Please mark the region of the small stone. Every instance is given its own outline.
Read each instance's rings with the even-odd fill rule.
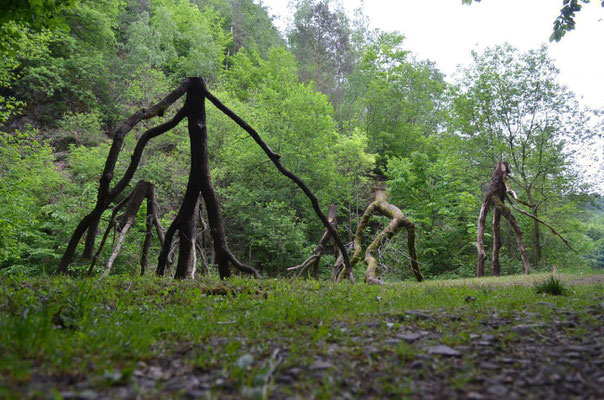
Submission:
[[[208,391],[196,390],[190,390],[186,392],[186,398],[193,399],[208,399],[212,398],[211,394],[212,393]]]
[[[245,354],[241,356],[235,361],[235,366],[236,366],[241,369],[245,369],[253,364],[254,360],[253,356],[250,354]]]
[[[415,360],[410,364],[410,368],[414,370],[421,369],[427,369],[427,366],[425,362],[421,360]]]
[[[416,319],[423,320],[428,320],[433,318],[429,315],[416,311],[409,311],[405,314],[409,317],[415,317]]]
[[[370,355],[371,354],[380,352],[380,349],[372,345],[369,345],[365,347],[365,353]]]
[[[395,338],[389,338],[385,340],[384,343],[390,345],[396,345],[400,343],[401,341],[401,339]]]
[[[495,396],[500,397],[504,396],[508,393],[508,389],[505,386],[501,385],[494,385],[487,388],[487,392],[492,395]]]
[[[472,296],[468,295],[465,299],[466,304],[467,303],[476,301],[476,298]]]
[[[394,337],[405,341],[411,343],[420,339],[422,335],[418,333],[411,332],[408,332],[404,333],[398,334]]]
[[[451,357],[456,357],[461,356],[460,352],[448,346],[442,345],[436,345],[438,346],[433,346],[425,348],[425,349],[429,354],[433,354],[446,356]]]
[[[332,368],[333,366],[331,363],[320,360],[315,362],[310,366],[311,371],[312,370],[320,370]]]
[[[569,345],[571,346],[567,346],[566,349],[567,350],[575,352],[585,352],[590,353],[594,350],[591,348],[586,346],[574,345]]]
[[[500,366],[494,363],[486,362],[484,362],[480,364],[480,365],[482,369],[493,370],[499,370],[500,368]]]
[[[471,400],[480,400],[484,399],[484,396],[476,392],[470,392],[466,394],[466,399]]]
[[[560,321],[556,323],[556,327],[560,329],[561,328],[573,328],[577,327],[577,324],[571,321]]]
[[[77,395],[78,400],[94,400],[98,398],[99,396],[100,395],[96,392],[92,390],[88,389],[81,392]]]
[[[542,324],[532,324],[530,325],[518,325],[511,328],[512,331],[520,335],[527,335],[533,332],[535,328],[541,328],[545,326]]]

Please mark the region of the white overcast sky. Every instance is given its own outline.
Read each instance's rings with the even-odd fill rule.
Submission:
[[[552,31],[552,25],[562,5],[562,0],[483,0],[470,6],[461,5],[461,0],[365,0],[363,7],[372,27],[388,31],[398,31],[406,36],[405,47],[413,52],[418,59],[429,59],[435,62],[440,70],[450,77],[454,74],[457,65],[467,63],[470,59],[470,51],[507,42],[522,50],[536,48],[545,42],[560,71],[560,82],[568,86],[581,99],[583,104],[596,109],[604,109],[604,11],[599,0],[586,5],[576,18],[577,26],[558,43],[549,43],[548,38]],[[287,0],[262,0],[274,17],[276,25],[283,30],[291,19],[292,13]],[[361,5],[361,0],[339,0],[350,13]]]

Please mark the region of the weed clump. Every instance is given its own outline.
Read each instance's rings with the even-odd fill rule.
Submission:
[[[537,294],[547,294],[556,296],[559,295],[567,295],[569,291],[566,286],[560,280],[553,276],[546,280],[535,285],[535,289]]]

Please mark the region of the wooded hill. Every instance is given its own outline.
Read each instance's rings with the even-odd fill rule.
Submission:
[[[337,205],[337,223],[343,243],[351,243],[363,211],[375,199],[371,189],[378,183],[387,188],[390,203],[397,206],[416,227],[417,258],[425,278],[475,275],[478,214],[493,170],[499,160],[507,161],[512,173],[510,182],[518,196],[533,206],[527,211],[557,228],[572,245],[577,254],[527,216],[517,215],[530,261],[536,269],[603,267],[604,225],[601,199],[576,162],[604,131],[601,116],[581,106],[572,92],[556,82],[558,71],[544,46],[524,53],[504,43],[475,54],[453,81],[447,81],[434,63],[418,59],[406,49],[402,34],[369,29],[362,11],[351,17],[335,1],[297,0],[293,22],[284,36],[276,29],[265,7],[252,0],[72,0],[64,2],[45,1],[7,5],[0,16],[0,267],[2,274],[54,272],[76,225],[95,206],[100,179],[115,131],[129,116],[158,102],[188,77],[202,76],[216,97],[249,123],[278,155],[282,164],[311,187],[326,215],[330,204]],[[251,137],[211,104],[207,108],[208,152],[210,171],[221,207],[229,249],[240,260],[266,276],[281,276],[311,256],[325,229],[303,192],[277,171]],[[154,184],[157,221],[165,228],[173,222],[185,192],[190,163],[189,138],[185,122],[147,144],[130,187],[112,205],[121,202],[140,179]],[[142,202],[113,266],[113,273],[137,273],[147,229],[147,203]],[[392,237],[374,255],[383,280],[411,279],[406,233]],[[197,225],[198,270],[218,273],[205,208]],[[524,270],[511,226],[502,222],[501,272],[505,274]],[[138,139],[158,121],[143,121],[125,138],[115,169],[115,181],[124,175]],[[330,248],[323,256],[318,274],[329,278],[336,257]],[[93,273],[103,271],[114,249],[109,244],[98,255]],[[379,218],[365,227],[367,244],[389,221]],[[81,260],[82,242],[71,271],[86,273],[91,260]],[[154,236],[148,263],[155,265],[161,246]],[[159,117],[159,123],[171,121],[184,99]],[[98,232],[101,236],[111,217],[111,207],[102,216]],[[492,239],[487,231],[484,244],[490,248]],[[116,233],[108,230],[108,244]]]

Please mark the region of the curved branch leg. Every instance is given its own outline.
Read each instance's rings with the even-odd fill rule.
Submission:
[[[165,235],[163,242],[162,248],[159,255],[158,260],[158,265],[155,273],[159,276],[164,276],[166,268],[169,263],[171,266],[171,261],[169,255],[171,251],[173,239],[179,225],[179,216],[177,216],[169,227]]]
[[[317,254],[313,254],[303,262],[303,263],[293,267],[287,268],[287,271],[294,272],[294,270],[296,274],[299,278],[308,268],[313,267],[313,270],[319,263],[321,256],[322,255]],[[322,248],[321,250],[320,249],[321,253],[323,252]]]
[[[328,240],[330,239],[331,235],[329,231],[325,230],[316,247],[312,255],[301,264],[294,267],[288,268],[288,271],[297,271],[298,276],[301,276],[307,269],[312,267],[312,271],[314,279],[318,279],[320,260],[324,252]],[[328,219],[331,224],[335,224],[336,220],[337,206],[333,204],[329,206],[328,213]]]
[[[511,213],[510,209],[504,205],[500,199],[493,195],[493,200],[495,204],[495,207],[497,207],[501,213],[509,222],[513,229],[515,233],[517,243],[521,256],[526,274],[530,274],[531,267],[528,258],[525,247],[522,240],[522,231],[515,218]]]
[[[149,213],[149,209],[147,209],[146,224],[145,238],[143,244],[140,262],[141,270],[140,274],[143,276],[148,265],[148,253],[151,245],[153,233],[153,224],[152,219],[155,217]]]
[[[196,235],[199,206],[199,192],[191,194],[187,193],[180,211],[181,217],[181,223],[179,229],[179,235],[180,239],[179,248],[179,255],[177,267],[175,274],[175,279],[183,279],[194,276],[195,263],[194,246],[196,242]]]
[[[542,220],[527,212],[519,208],[512,204],[511,203],[512,208],[517,211],[532,218],[534,221],[542,224],[549,228],[553,234],[561,239],[570,250],[576,253],[577,253],[570,245],[566,239],[560,234],[550,225]]]
[[[322,212],[317,199],[312,192],[301,179],[286,168],[279,162],[280,156],[272,151],[268,145],[262,140],[257,132],[248,124],[222,103],[208,91],[202,81],[206,97],[220,110],[229,117],[250,135],[261,148],[281,173],[298,185],[309,199],[317,216],[318,216],[327,230],[329,230],[339,248],[342,253],[349,278],[354,282],[354,277],[352,273],[352,267],[348,258],[343,242],[342,242],[336,229],[330,224],[328,220]]]
[[[492,261],[492,272],[494,276],[500,276],[501,266],[500,267],[499,255],[501,247],[500,225],[500,221],[501,213],[497,207],[493,211],[493,221],[492,228],[493,238]]]
[[[261,278],[260,274],[257,270],[252,267],[246,265],[237,260],[237,259],[227,248],[226,251],[226,256],[229,261],[239,270],[245,273],[252,275],[256,278]]]
[[[352,257],[350,259],[350,263],[353,268],[361,259],[362,255],[362,242],[364,230],[365,230],[371,217],[374,213],[376,203],[374,200],[367,208],[361,218],[356,230],[353,242],[353,248],[354,252]]]
[[[101,242],[91,262],[91,264],[87,273],[87,276],[91,276],[93,272],[96,262],[105,244],[109,234],[115,225],[117,214],[130,200],[132,197],[132,193],[131,193],[116,205],[112,211],[109,223],[102,238]]]
[[[482,204],[478,221],[477,238],[478,266],[477,264],[477,276],[480,277],[484,276],[484,266],[486,258],[486,254],[484,246],[484,234],[486,218],[488,211],[490,207],[490,199],[485,199]]]
[[[133,223],[129,222],[123,226],[122,230],[119,235],[117,243],[109,259],[105,270],[101,277],[104,278],[108,276],[112,268],[114,262],[120,251],[127,233]]]
[[[170,93],[158,103],[147,109],[142,109],[138,111],[125,121],[114,133],[113,140],[99,183],[97,202],[93,211],[83,218],[74,231],[57,269],[56,274],[66,273],[73,259],[77,247],[83,235],[88,232],[85,243],[85,248],[83,254],[83,258],[90,258],[93,251],[99,222],[103,213],[127,185],[132,176],[124,177],[118,186],[120,190],[110,190],[109,186],[113,177],[114,171],[125,137],[140,121],[162,115],[166,109],[183,95],[190,84],[190,80],[186,79],[179,87]],[[175,126],[178,122],[174,120],[152,129],[152,134],[146,135],[153,137],[165,132]]]
[[[376,247],[370,250],[371,244],[366,251],[366,259],[369,254],[373,255],[384,243],[397,233],[401,226],[406,227],[408,233],[407,240],[411,269],[417,281],[420,282],[424,280],[418,263],[415,245],[415,226],[413,222],[406,218],[400,209],[394,205],[388,203],[386,191],[380,190],[376,190],[376,210],[385,216],[391,219],[390,223],[374,241]],[[377,260],[372,257],[375,264],[375,269],[377,272]]]

